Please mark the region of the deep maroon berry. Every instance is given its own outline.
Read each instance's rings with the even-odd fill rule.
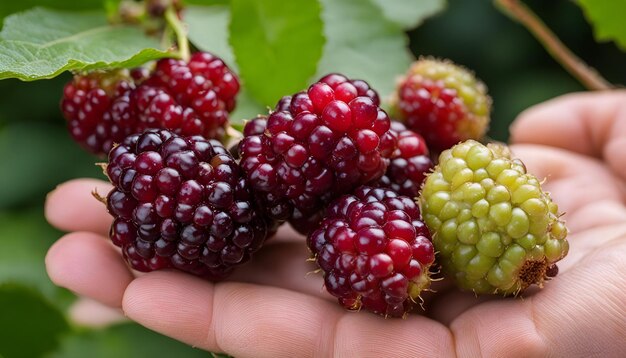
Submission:
[[[433,163],[429,156],[429,152],[425,141],[421,135],[413,131],[406,129],[403,124],[393,121],[391,130],[397,133],[397,148],[393,156],[385,174],[379,181],[380,186],[387,187],[393,190],[399,194],[415,198],[419,195],[420,188],[427,174],[433,167]]]
[[[429,267],[434,263],[434,251],[429,232],[421,219],[419,209],[414,201],[408,197],[399,195],[390,189],[361,186],[355,190],[354,194],[341,196],[331,203],[321,224],[308,235],[307,243],[318,265],[323,272],[327,291],[338,299],[345,308],[353,310],[365,309],[382,315],[398,317],[404,315],[412,309],[421,292],[430,285]]]
[[[334,198],[350,191],[360,185],[378,180],[384,173],[389,163],[389,158],[396,149],[396,133],[389,130],[390,122],[388,115],[379,107],[378,95],[364,81],[352,80],[338,74],[330,74],[310,86],[308,90],[284,97],[278,103],[274,111],[264,120],[256,119],[247,123],[244,132],[245,137],[240,143],[241,166],[250,181],[256,196],[272,219],[281,221],[292,220],[292,225],[302,233],[307,233],[310,226],[318,222],[321,210]]]
[[[148,130],[142,134],[130,136],[110,152],[107,172],[114,188],[107,197],[108,210],[114,218],[110,234],[112,242],[121,248],[127,262],[135,269],[141,271],[150,271],[166,268],[174,268],[213,280],[225,277],[234,267],[247,261],[253,253],[261,247],[267,237],[268,226],[264,218],[259,214],[247,183],[234,159],[218,141],[205,139],[199,136],[183,137],[166,130]]]

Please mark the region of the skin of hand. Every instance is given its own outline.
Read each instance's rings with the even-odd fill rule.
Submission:
[[[511,127],[512,151],[527,164],[529,172],[548,179],[544,187],[559,205],[570,230],[570,254],[559,263],[560,273],[543,288],[526,291],[524,298],[476,297],[471,293],[460,292],[444,281],[435,285],[436,294],[426,293],[426,312],[401,319],[385,319],[369,313],[346,312],[322,288],[323,281],[319,274],[306,275],[315,268],[304,260],[309,256],[302,237],[285,226],[258,254],[252,262],[240,268],[229,282],[212,283],[179,272],[167,271],[138,274],[128,269],[119,252],[106,238],[111,219],[102,205],[89,194],[96,187],[101,194],[109,191],[109,185],[100,181],[81,179],[62,184],[47,197],[46,214],[48,221],[57,228],[70,232],[51,247],[46,258],[47,270],[52,281],[100,304],[117,309],[131,319],[153,330],[200,348],[242,357],[355,357],[406,356],[479,357],[591,356],[626,357],[626,154],[626,90],[600,93],[571,94],[534,107],[523,113]]]

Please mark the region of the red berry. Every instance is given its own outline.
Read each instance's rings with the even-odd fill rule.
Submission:
[[[236,95],[239,89],[238,79],[219,58],[205,52],[199,52],[192,55],[189,63],[173,59],[164,59],[157,61],[155,72],[150,73],[144,68],[107,73],[92,73],[85,76],[77,76],[65,86],[61,107],[64,115],[67,120],[70,133],[74,139],[87,149],[96,154],[107,154],[114,145],[120,142],[128,135],[141,132],[147,128],[167,129],[182,135],[202,135],[208,138],[219,139],[223,137],[229,114],[234,108]]]
[[[430,148],[438,152],[448,149],[457,143],[469,139],[481,140],[488,127],[491,100],[487,94],[486,86],[481,82],[469,71],[448,61],[429,59],[421,59],[413,64],[407,75],[401,82],[398,88],[393,106],[395,115],[405,123],[409,129],[414,130],[424,136]]]
[[[259,121],[249,121],[244,130],[245,137],[240,144],[241,166],[254,189],[256,195],[274,219],[282,221],[290,219],[295,228],[304,233],[319,220],[321,211],[330,200],[363,184],[380,179],[389,163],[388,157],[396,150],[396,134],[390,131],[390,120],[386,113],[378,107],[378,96],[364,81],[350,80],[341,75],[331,74],[309,87],[308,92],[301,92],[282,98],[276,106],[276,111],[268,115],[265,129],[259,128]]]
[[[307,243],[324,275],[326,290],[336,297],[345,308],[355,310],[364,309],[387,316],[402,316],[412,309],[422,290],[428,288],[430,283],[429,270],[434,258],[434,251],[428,231],[421,220],[419,209],[413,200],[407,197],[399,196],[390,189],[361,186],[355,190],[353,195],[344,195],[333,201],[327,209],[327,215],[319,225],[308,235]]]
[[[112,148],[113,144],[122,141],[132,130],[135,125],[135,119],[129,104],[129,94],[132,87],[132,83],[123,70],[109,73],[95,72],[85,76],[77,76],[65,86],[61,107],[63,114],[67,121],[68,128],[72,138],[86,149],[95,153],[106,153]]]

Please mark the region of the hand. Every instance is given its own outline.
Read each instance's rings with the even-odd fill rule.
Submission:
[[[231,281],[215,284],[178,272],[166,271],[137,275],[128,269],[117,250],[106,237],[111,219],[102,205],[90,196],[95,186],[103,194],[110,189],[104,182],[89,180],[76,180],[62,185],[49,195],[46,207],[47,218],[54,226],[69,232],[51,248],[46,259],[49,275],[56,284],[109,306],[119,308],[131,319],[153,330],[200,348],[241,357],[380,356],[526,356],[624,356],[626,349],[626,171],[626,91],[608,93],[573,94],[546,103],[524,112],[511,128],[514,154],[524,160],[531,173],[548,179],[545,187],[559,205],[571,230],[569,255],[559,263],[560,273],[541,290],[532,290],[522,299],[481,296],[460,292],[447,283],[437,285],[438,294],[426,294],[426,313],[410,315],[407,319],[387,319],[365,312],[346,312],[323,290],[321,276],[306,273],[315,269],[304,261],[309,256],[301,237],[285,226],[250,263],[239,269]]]

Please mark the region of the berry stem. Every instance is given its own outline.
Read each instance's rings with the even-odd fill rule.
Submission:
[[[608,90],[615,87],[604,78],[594,69],[588,65],[568,48],[563,43],[534,12],[519,0],[494,0],[500,9],[527,28],[545,48],[555,60],[561,64],[568,72],[590,90]]]
[[[169,7],[165,13],[165,18],[169,26],[174,32],[176,35],[177,43],[181,59],[188,63],[190,56],[189,41],[188,41],[186,29],[184,25],[179,19],[177,13],[173,7]]]

